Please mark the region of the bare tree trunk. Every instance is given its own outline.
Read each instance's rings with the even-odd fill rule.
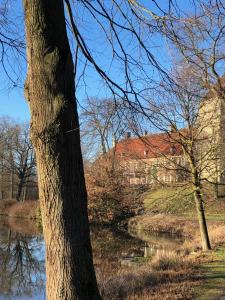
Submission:
[[[199,225],[200,232],[202,244],[202,248],[204,252],[211,249],[211,246],[209,238],[207,224],[205,216],[204,204],[202,196],[202,188],[201,183],[199,178],[200,178],[198,170],[196,166],[195,157],[193,154],[193,147],[188,155],[188,158],[190,165],[192,173],[192,180],[194,187],[194,193],[196,208]]]
[[[14,171],[12,168],[11,175],[11,179],[10,186],[11,184],[11,189],[10,194],[11,192],[10,198],[13,199],[14,195]]]
[[[102,134],[101,137],[101,144],[102,154],[105,155],[107,151],[106,152],[105,140]]]
[[[210,241],[209,238],[207,225],[205,215],[204,205],[201,190],[201,185],[199,181],[199,175],[197,170],[193,162],[194,160],[193,158],[192,161],[191,165],[192,169],[192,173],[193,181],[195,189],[194,194],[198,219],[200,232],[202,244],[202,247],[203,251],[206,251],[211,249]]]
[[[19,201],[20,201],[22,191],[24,184],[24,176],[22,173],[19,177],[19,181],[18,188],[16,196],[16,200]]]
[[[202,243],[202,249],[205,251],[210,250],[211,248],[208,232],[207,226],[204,209],[202,196],[200,190],[197,188],[195,191],[195,196],[196,206],[198,218],[200,230],[201,237]]]
[[[87,212],[87,197],[83,169],[83,163],[81,154],[79,126],[75,97],[73,64],[70,49],[66,32],[63,0],[24,0],[27,45],[28,71],[25,89],[26,96],[30,106],[31,114],[31,137],[35,148],[38,171],[40,204],[43,223],[43,229],[46,247],[47,300],[95,299],[100,299],[94,270]]]
[[[27,183],[24,184],[23,195],[23,202],[26,201],[27,197]]]

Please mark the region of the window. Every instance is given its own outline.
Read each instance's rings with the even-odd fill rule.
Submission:
[[[147,157],[149,152],[148,150],[144,150],[144,157]]]
[[[170,153],[174,155],[176,152],[176,148],[173,144],[170,149]]]

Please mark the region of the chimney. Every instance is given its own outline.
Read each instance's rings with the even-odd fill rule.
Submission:
[[[176,124],[170,124],[169,127],[169,131],[170,133],[174,133],[178,131],[177,130]]]
[[[125,139],[129,139],[131,136],[131,132],[126,132],[125,135]]]
[[[112,147],[114,148],[116,145],[116,139],[115,135],[113,135],[112,142]]]

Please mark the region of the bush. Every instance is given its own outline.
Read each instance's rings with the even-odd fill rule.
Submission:
[[[157,271],[174,270],[179,269],[185,264],[184,259],[183,257],[179,255],[174,252],[165,252],[163,255],[161,254],[155,256],[152,260],[151,265],[153,270]]]
[[[12,205],[11,206],[9,209],[8,214],[10,217],[25,218],[32,219],[36,219],[37,215],[37,210],[39,206],[39,205],[38,201],[30,200],[26,200],[28,201],[21,202],[17,202]]]
[[[123,203],[124,193],[125,187],[122,180],[121,172],[112,168],[111,162],[110,160],[101,158],[92,165],[86,172],[86,181],[89,200],[89,204],[88,208],[89,212],[89,218],[91,222],[104,223],[111,223],[115,222],[123,217],[126,213],[125,205]]]

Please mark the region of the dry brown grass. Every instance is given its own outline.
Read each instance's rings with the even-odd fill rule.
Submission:
[[[212,244],[219,246],[219,245],[224,244],[225,244],[225,223],[221,224],[215,224],[209,227],[209,232],[211,239]]]
[[[192,300],[193,298],[193,292],[194,287],[200,284],[200,282],[190,279],[192,278],[186,279],[181,277],[183,276],[178,273],[176,274],[177,278],[176,280],[174,276],[174,282],[160,283],[156,286],[150,289],[146,288],[142,292],[129,295],[126,299],[133,300],[167,300]]]
[[[42,233],[42,231],[41,229],[37,224],[35,220],[18,218],[13,218],[9,217],[11,218],[7,218],[7,227],[8,227],[14,231],[12,232],[16,232],[19,233],[23,235],[29,235],[27,236],[34,235],[38,235]]]
[[[0,200],[0,215],[8,215],[9,213],[9,211],[12,206],[13,205],[17,203],[17,201],[15,200]]]
[[[224,236],[225,228],[225,222],[219,221],[209,221],[208,224],[208,228],[210,241],[213,248],[215,248],[221,245],[225,244],[225,234]],[[201,240],[200,236],[199,231],[195,231],[197,232],[193,232],[193,234],[191,238],[185,241],[182,247],[186,249],[190,249],[195,251],[201,249]]]
[[[151,268],[156,271],[174,270],[178,270],[184,267],[188,267],[189,265],[189,261],[184,255],[176,253],[176,251],[169,251],[171,252],[166,252],[162,254],[162,252],[157,253],[153,258],[151,261]]]
[[[37,215],[38,203],[38,201],[30,200],[31,201],[27,200],[28,201],[14,203],[10,208],[9,211],[8,215],[11,217],[21,218],[36,219]]]
[[[194,286],[200,283],[200,281],[192,267],[192,261],[174,252],[166,257],[159,256],[154,258],[152,262],[141,266],[127,269],[114,270],[114,275],[102,278],[98,276],[100,288],[103,299],[111,300],[124,299],[129,299],[133,300],[140,299],[149,299],[153,300],[170,299],[193,299],[193,295],[192,290]]]
[[[199,230],[199,226],[197,220],[189,220],[182,217],[172,215],[160,214],[155,215],[151,215],[139,216],[133,218],[129,220],[128,226],[132,229],[148,231],[153,232],[174,234],[186,238],[182,246],[180,247],[184,250],[196,250],[201,249],[201,242]],[[220,245],[225,243],[225,234],[224,236],[225,228],[225,221],[210,220],[206,223],[208,223],[208,228],[210,240],[213,247]]]
[[[35,219],[39,217],[38,214],[39,202],[34,200],[27,200],[23,202],[19,202],[15,200],[1,200],[0,203],[0,215],[4,215],[12,217],[21,218]]]

